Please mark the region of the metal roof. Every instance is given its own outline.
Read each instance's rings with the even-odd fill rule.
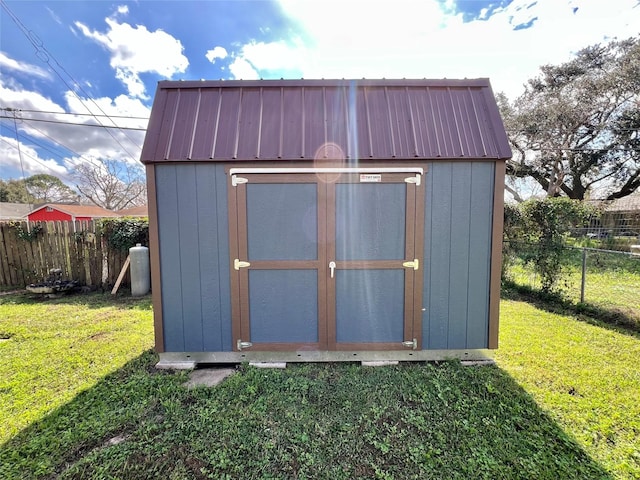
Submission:
[[[403,160],[426,159],[506,159],[511,157],[511,152],[491,87],[488,79],[452,80],[290,80],[224,81],[159,81],[141,157],[143,163],[174,161],[223,161],[350,159]]]

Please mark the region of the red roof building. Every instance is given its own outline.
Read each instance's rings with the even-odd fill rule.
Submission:
[[[55,204],[49,203],[40,206],[28,213],[27,217],[29,221],[87,221],[99,218],[112,217],[119,217],[117,213],[98,206],[89,205]]]

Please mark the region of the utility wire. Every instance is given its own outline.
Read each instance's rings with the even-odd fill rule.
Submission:
[[[77,113],[62,111],[64,112],[56,111],[48,111],[32,109],[14,109],[22,112],[35,113],[51,114],[60,115],[83,116],[102,117],[119,118],[137,120],[143,120],[148,121],[150,117],[141,117],[121,115],[105,115],[95,114]],[[0,111],[5,109],[8,107],[0,107]]]
[[[41,40],[33,30],[28,29],[12,11],[8,7],[5,1],[0,0],[1,5],[36,50],[36,56],[50,67],[58,77],[95,119],[98,123],[104,127],[85,102],[78,94],[76,89],[92,102],[99,111],[115,125],[115,123],[68,72],[46,48]],[[113,134],[110,129],[104,129],[113,139],[134,162],[136,161],[134,157]],[[62,75],[56,68],[56,65],[73,83],[73,88],[65,79]],[[138,148],[142,147],[134,141],[123,131],[123,133],[130,142]],[[55,64],[55,66],[51,64],[51,59]]]
[[[47,165],[37,158],[23,151],[20,155],[28,157],[36,162],[41,165],[48,170],[52,172],[57,173],[51,166]],[[19,150],[19,147],[16,147],[16,145],[1,137],[0,136],[0,141],[4,142],[5,143],[11,147],[16,149]],[[22,179],[25,180],[26,176],[23,168],[22,170]]]
[[[57,124],[77,126],[92,127],[102,128],[106,130],[111,129],[125,130],[140,131],[146,131],[146,128],[138,127],[132,127],[112,126],[100,124],[87,124],[61,121],[30,118],[26,118],[22,117],[21,120],[24,122],[31,122],[29,121]],[[6,116],[0,115],[0,118],[5,119],[12,119],[12,116]],[[134,157],[128,152],[126,152],[128,155]],[[139,145],[137,148],[141,148]],[[122,146],[119,142],[117,143]]]

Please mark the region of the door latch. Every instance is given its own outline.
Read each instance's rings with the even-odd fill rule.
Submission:
[[[234,259],[234,269],[236,270],[240,270],[240,268],[245,268],[250,266],[250,262],[245,261],[241,261],[238,259]]]
[[[420,174],[416,174],[416,176],[412,177],[405,178],[404,182],[405,181],[407,183],[414,184],[418,186],[420,186],[421,182],[421,176]]]
[[[252,347],[252,343],[253,342],[243,341],[240,339],[238,339],[237,342],[237,350],[241,351],[242,349]]]
[[[413,268],[414,270],[418,270],[419,268],[419,260],[417,259],[412,260],[414,261],[409,261],[403,262],[403,267],[409,268]]]
[[[411,341],[406,341],[402,342],[403,346],[416,350],[417,348],[417,341],[415,338]]]
[[[334,278],[334,273],[336,268],[336,264],[335,261],[331,261],[330,263],[329,261],[330,277],[330,278]]]

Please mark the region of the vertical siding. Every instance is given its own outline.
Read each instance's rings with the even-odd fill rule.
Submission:
[[[488,341],[488,322],[485,326],[485,318],[478,315],[488,315],[489,305],[490,266],[491,262],[492,210],[495,178],[494,173],[495,165],[487,163],[473,163],[472,168],[472,180],[470,227],[470,237],[471,241],[470,250],[472,254],[469,259],[469,285],[474,287],[470,289],[468,299],[468,316],[474,320],[468,323],[467,336],[467,348],[486,348]]]
[[[491,229],[493,202],[493,179],[494,165],[490,162],[437,162],[430,165],[426,180],[425,243],[423,306],[425,310],[423,318],[423,346],[427,349],[487,348],[489,275],[490,271]]]
[[[225,351],[231,349],[228,267],[229,263],[226,194],[223,168],[212,164],[186,164],[182,165],[159,165],[156,169],[156,179],[158,195],[158,217],[161,270],[165,351]]]

